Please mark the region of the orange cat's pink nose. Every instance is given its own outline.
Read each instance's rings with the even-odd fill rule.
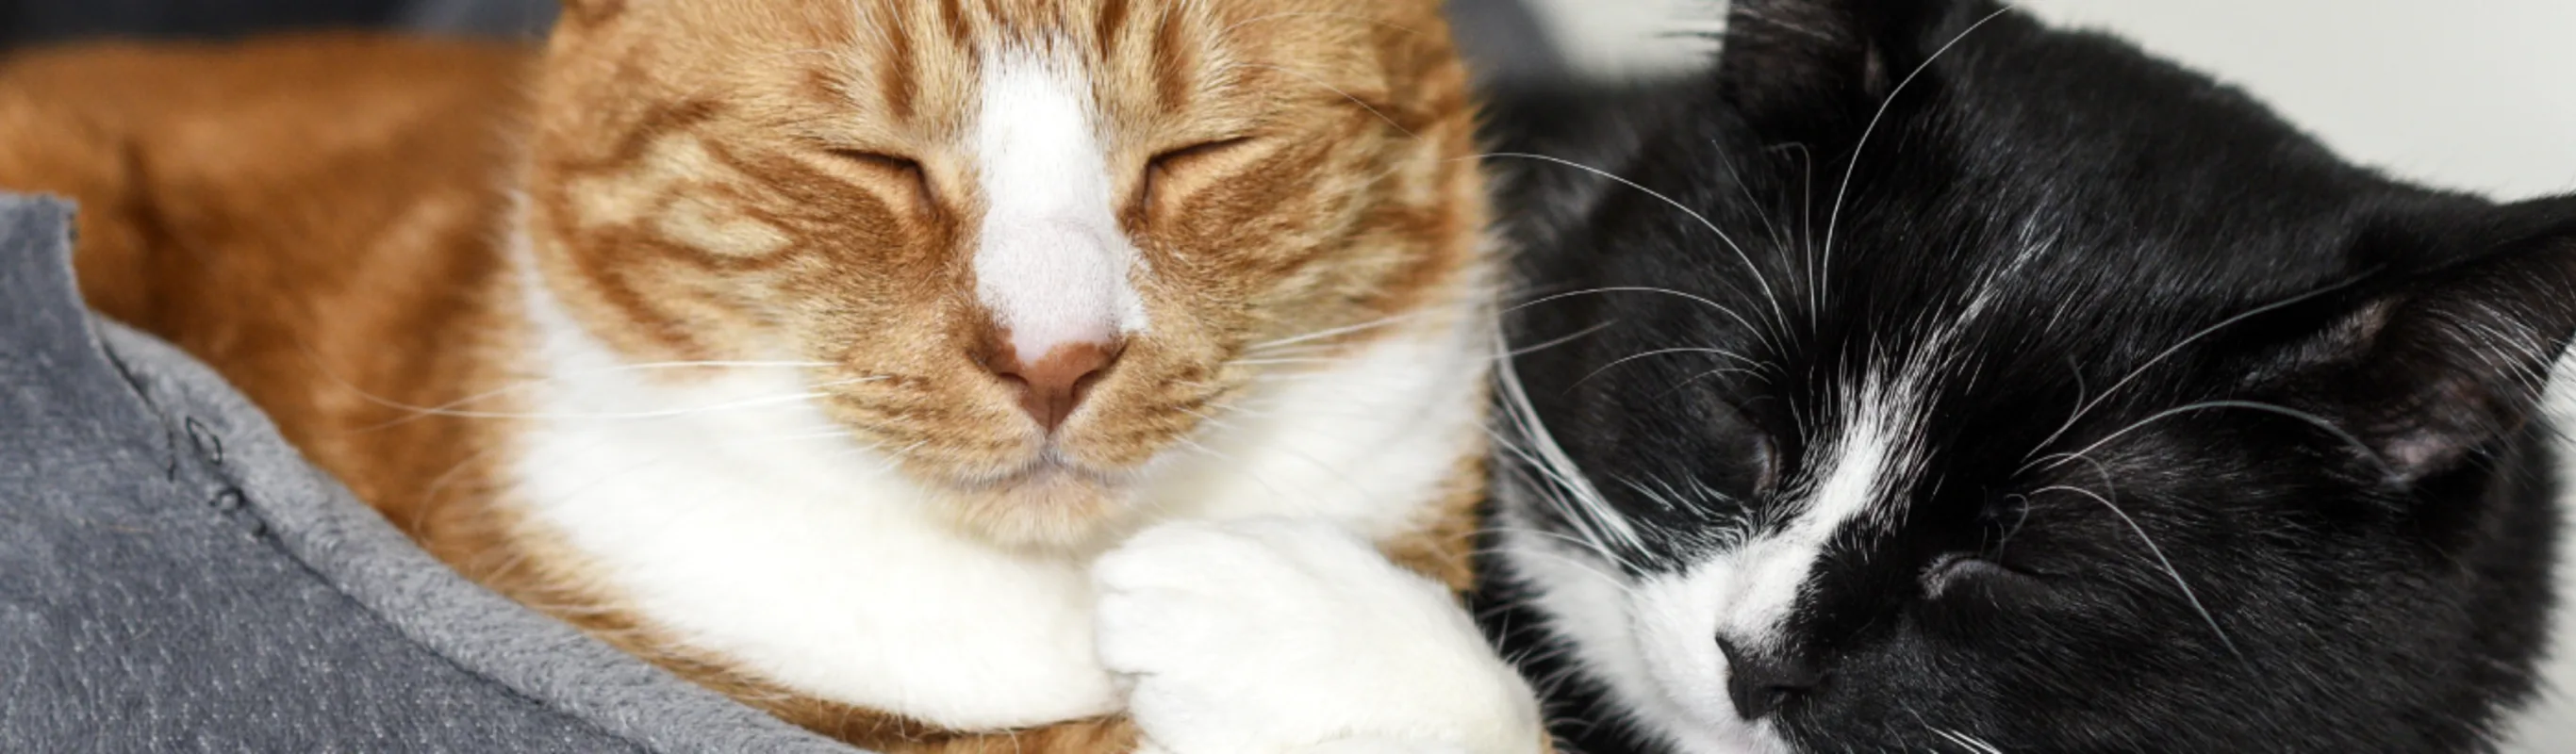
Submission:
[[[1021,407],[1051,434],[1071,415],[1093,386],[1116,361],[1122,350],[1121,343],[1110,342],[1075,342],[1059,344],[1034,361],[1006,346],[986,363],[992,372],[1019,390]]]

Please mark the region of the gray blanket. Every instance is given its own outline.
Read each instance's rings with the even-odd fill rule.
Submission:
[[[853,752],[698,688],[464,580],[429,557],[285,443],[265,417],[202,365],[148,336],[91,317],[78,298],[69,263],[69,207],[54,201],[0,196],[0,752],[267,751],[666,751]]]

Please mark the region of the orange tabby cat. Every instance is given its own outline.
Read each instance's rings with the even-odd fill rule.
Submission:
[[[167,338],[215,366],[270,412],[288,437],[437,555],[479,581],[698,681],[820,732],[890,751],[1175,751],[1270,751],[1354,741],[1469,751],[1530,751],[1542,736],[1527,692],[1429,583],[1397,571],[1345,530],[1452,589],[1466,583],[1471,509],[1482,493],[1485,219],[1466,82],[1435,0],[885,0],[574,0],[544,51],[364,38],[299,38],[228,47],[78,49],[27,55],[0,66],[0,187],[78,198],[82,287],[99,311]]]

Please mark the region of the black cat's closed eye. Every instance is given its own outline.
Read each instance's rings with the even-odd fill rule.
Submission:
[[[1752,498],[1770,495],[1777,487],[1780,462],[1778,447],[1771,435],[1758,426],[1740,409],[1729,404],[1716,407],[1702,431],[1710,444],[1704,456],[1706,470],[1724,476],[1718,481],[1722,489]]]
[[[1955,587],[1988,580],[2001,580],[2013,583],[2024,583],[2035,579],[2034,574],[2013,568],[1995,560],[1975,554],[1962,552],[1944,554],[1936,558],[1924,570],[1922,579],[1925,597],[1936,599]]]

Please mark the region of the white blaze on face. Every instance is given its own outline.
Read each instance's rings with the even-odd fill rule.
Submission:
[[[1129,275],[1142,262],[1113,216],[1113,180],[1092,105],[1090,81],[1081,67],[1028,52],[1008,51],[984,60],[980,111],[973,142],[986,210],[973,263],[979,300],[1006,330],[1023,363],[1035,363],[1061,345],[1099,343],[1145,330],[1147,318]]]
[[[1785,751],[1766,720],[1747,724],[1739,719],[1726,692],[1730,669],[1716,641],[1721,636],[1750,652],[1771,653],[1783,650],[1793,610],[1834,535],[1854,522],[1889,514],[1893,495],[1914,465],[1910,436],[1919,426],[1919,384],[1900,380],[1894,390],[1875,377],[1858,390],[1839,427],[1822,448],[1822,460],[1809,478],[1803,503],[1784,528],[1703,561],[1680,573],[1646,579],[1633,592],[1629,615],[1651,684],[1693,718],[1679,725],[1681,736],[1732,743],[1712,744],[1719,750]]]
[[[1733,573],[1724,601],[1727,606],[1718,631],[1747,647],[1769,649],[1786,639],[1781,635],[1799,594],[1834,533],[1870,511],[1876,501],[1885,496],[1896,452],[1899,417],[1876,385],[1865,388],[1840,430],[1825,463],[1819,467],[1803,510],[1779,533],[1753,541],[1725,559]]]

